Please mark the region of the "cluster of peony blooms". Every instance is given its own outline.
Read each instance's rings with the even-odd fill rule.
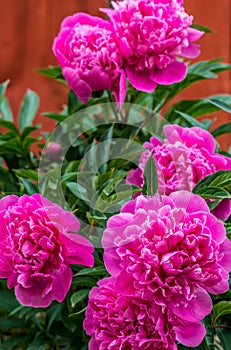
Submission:
[[[93,92],[108,89],[112,91],[119,107],[123,103],[126,96],[126,77],[128,78],[132,86],[141,91],[152,92],[158,84],[167,85],[181,81],[185,78],[187,69],[186,65],[181,58],[196,58],[200,52],[198,45],[194,43],[205,33],[191,27],[193,18],[184,11],[183,0],[124,0],[112,3],[114,9],[100,9],[109,16],[109,21],[83,13],[79,13],[68,17],[62,22],[61,29],[53,44],[53,51],[62,69],[63,75],[72,89],[81,101],[86,104],[89,100]]]

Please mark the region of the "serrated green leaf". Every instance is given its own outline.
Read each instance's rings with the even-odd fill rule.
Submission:
[[[144,171],[144,185],[143,189],[146,195],[147,194],[149,196],[154,196],[154,194],[158,192],[158,176],[153,154],[152,152],[146,164]]]
[[[212,323],[215,325],[218,319],[222,316],[227,315],[231,315],[231,301],[222,301],[213,306],[213,319]]]
[[[37,94],[33,91],[28,89],[26,93],[22,102],[20,111],[19,116],[19,123],[21,130],[22,131],[23,131],[25,127],[29,127],[32,126],[32,123],[35,117],[38,110],[39,104],[39,98]]]
[[[79,290],[72,295],[70,299],[71,303],[71,306],[73,309],[76,305],[87,297],[89,293],[89,289],[82,289],[80,290]]]

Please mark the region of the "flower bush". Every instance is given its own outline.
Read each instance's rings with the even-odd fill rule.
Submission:
[[[47,133],[40,133],[43,139],[32,136],[35,130],[38,135],[40,126],[34,124],[39,102],[38,95],[29,89],[22,102],[17,126],[6,95],[8,80],[0,85],[0,175],[0,331],[0,341],[3,349],[136,350],[140,349],[197,350],[216,349],[220,342],[224,350],[230,350],[231,297],[230,290],[231,256],[231,150],[222,151],[216,137],[231,131],[230,121],[215,129],[212,118],[204,119],[208,114],[219,111],[231,113],[231,95],[219,94],[195,100],[182,100],[179,93],[190,86],[231,68],[219,59],[191,62],[201,52],[197,40],[209,29],[193,24],[193,16],[185,12],[183,0],[122,0],[110,2],[111,7],[100,9],[105,19],[80,12],[64,19],[53,44],[53,51],[60,66],[40,69],[40,73],[69,85],[70,90],[64,109],[58,113],[45,113],[45,117],[56,121],[55,129]]]

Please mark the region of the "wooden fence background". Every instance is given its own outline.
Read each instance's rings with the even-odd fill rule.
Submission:
[[[54,37],[58,34],[61,21],[65,17],[79,11],[84,11],[94,15],[100,15],[98,8],[106,5],[108,0],[0,0],[0,82],[9,78],[11,82],[8,90],[8,95],[16,120],[20,102],[28,87],[39,94],[41,102],[39,113],[47,111],[59,111],[66,102],[67,88],[61,84],[37,74],[36,69],[58,64],[51,50]],[[185,0],[185,5],[187,12],[194,15],[194,22],[204,25],[212,29],[214,33],[205,35],[200,41],[202,52],[199,59],[209,59],[217,57],[223,57],[225,62],[231,62],[231,0]],[[230,72],[223,72],[218,79],[201,83],[188,89],[181,97],[192,99],[207,96],[218,93],[231,93],[231,77]],[[48,119],[38,115],[36,122],[42,123],[44,130],[51,130],[54,124]],[[224,122],[231,121],[230,115],[223,113],[211,117],[218,118],[216,126]],[[230,136],[225,135],[219,139],[224,149],[228,148],[230,144]]]

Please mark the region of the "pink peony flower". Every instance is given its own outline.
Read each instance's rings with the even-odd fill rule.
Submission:
[[[58,60],[62,68],[62,73],[70,86],[81,101],[86,104],[94,91],[102,91],[105,89],[112,89],[118,104],[123,103],[126,95],[126,79],[124,70],[122,69],[123,61],[122,57],[113,35],[111,23],[98,17],[94,17],[84,13],[78,13],[63,20],[61,29],[53,44],[53,51]]]
[[[41,307],[47,307],[54,299],[62,303],[70,287],[72,279],[72,271],[69,264],[79,264],[90,267],[93,266],[93,246],[87,239],[75,233],[79,229],[80,225],[77,219],[72,213],[65,211],[59,206],[50,202],[37,193],[31,196],[25,195],[21,197],[14,195],[6,196],[0,200],[0,225],[1,229],[0,238],[0,278],[8,278],[8,288],[14,287],[16,296],[19,301],[26,306]]]
[[[104,259],[106,268],[111,275],[117,278],[116,284],[119,291],[124,295],[137,297],[154,302],[158,305],[168,307],[177,318],[184,319],[190,322],[198,322],[211,312],[212,302],[208,293],[219,294],[226,292],[229,288],[228,281],[228,273],[231,269],[231,243],[226,237],[226,233],[223,223],[218,220],[211,214],[205,201],[201,197],[186,191],[178,191],[166,196],[156,195],[152,197],[139,196],[134,200],[127,202],[122,208],[120,214],[113,216],[108,220],[107,227],[103,235]]]
[[[169,194],[177,190],[187,190],[191,191],[197,183],[205,177],[219,170],[231,170],[231,159],[223,155],[215,153],[216,145],[215,141],[210,133],[198,127],[186,128],[176,125],[164,125],[164,133],[166,137],[163,143],[155,137],[151,137],[150,142],[146,142],[142,145],[148,149],[142,153],[139,162],[139,169],[132,170],[127,177],[127,182],[142,188],[144,182],[143,175],[147,160],[151,156],[151,152],[154,152],[154,157],[157,168],[159,185],[158,190],[160,194]],[[231,205],[229,199],[213,212],[221,219],[226,220],[231,212]]]
[[[122,0],[124,1],[112,2],[114,9],[102,9],[103,12],[107,13],[113,23],[119,46],[125,60],[126,73],[131,83],[136,89],[147,92],[151,92],[156,88],[157,84],[167,85],[181,81],[186,77],[186,65],[182,61],[178,61],[177,57],[195,58],[200,54],[199,46],[192,43],[201,37],[204,32],[191,28],[193,17],[188,15],[185,11],[183,5],[183,0]]]
[[[98,283],[99,287],[94,287],[89,295],[89,301],[86,313],[86,318],[84,322],[84,328],[86,332],[91,338],[89,345],[89,350],[116,350],[120,349],[129,350],[149,349],[150,350],[156,349],[163,350],[177,350],[176,339],[188,346],[196,346],[200,344],[205,334],[205,327],[200,322],[194,323],[190,323],[186,321],[183,323],[175,317],[172,317],[171,312],[165,308],[158,305],[133,296],[132,298],[120,294],[116,288],[115,278],[107,278]]]

